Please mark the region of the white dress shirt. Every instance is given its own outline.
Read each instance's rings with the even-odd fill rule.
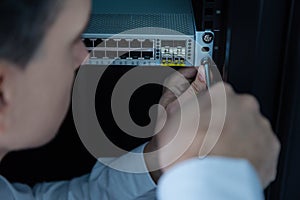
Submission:
[[[157,195],[159,200],[199,200],[197,199],[206,200],[260,200],[264,199],[262,188],[256,172],[252,166],[248,161],[240,159],[234,159],[219,157],[207,157],[203,159],[194,159],[187,161],[172,168],[172,169],[163,175],[158,184]]]
[[[259,200],[263,199],[261,187],[256,174],[252,167],[247,161],[215,157],[202,160],[196,159],[180,164],[172,169],[162,177],[159,183],[157,196],[161,200],[182,200],[207,199],[212,200],[216,199],[229,200],[251,199]],[[75,178],[69,181],[63,181],[38,184],[32,188],[26,185],[17,183],[9,183],[5,178],[0,176],[0,200],[33,200],[37,199],[42,200],[147,200],[156,199],[156,186],[148,173],[129,173],[118,171],[97,162],[91,173],[78,178]],[[143,160],[142,154],[145,144],[132,151],[137,153],[141,153],[141,159]],[[126,160],[126,155],[121,159]]]

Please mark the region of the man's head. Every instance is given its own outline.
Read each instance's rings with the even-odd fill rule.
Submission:
[[[21,66],[25,66],[32,57],[37,50],[43,39],[49,27],[54,23],[57,18],[57,16],[63,7],[64,1],[54,0],[43,0],[45,1],[33,0],[30,1],[26,0],[2,0],[0,3],[0,42],[1,46],[0,53],[0,58],[4,59],[11,62],[15,63]]]
[[[90,9],[90,0],[1,0],[0,3],[0,150],[6,152],[7,151],[39,146],[50,140],[54,135],[63,119],[68,107],[70,99],[70,94],[74,76],[74,72],[88,54],[80,38],[80,36],[88,20]]]

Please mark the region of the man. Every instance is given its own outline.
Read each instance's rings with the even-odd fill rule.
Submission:
[[[210,153],[208,159],[198,160],[200,146],[204,136],[208,117],[211,111],[208,94],[199,95],[199,108],[206,111],[201,113],[204,125],[199,127],[195,140],[191,141],[192,145],[176,161],[166,165],[169,151],[159,153],[156,157],[161,170],[149,173],[139,174],[133,174],[117,171],[98,163],[90,174],[68,181],[38,184],[33,188],[20,184],[11,184],[4,177],[0,177],[0,199],[128,199],[151,198],[156,187],[153,181],[158,181],[162,173],[167,173],[161,180],[158,187],[158,197],[162,199],[177,199],[197,198],[199,191],[203,192],[204,199],[214,199],[214,195],[220,195],[224,194],[222,187],[229,189],[227,199],[241,199],[237,191],[227,185],[237,185],[243,183],[244,191],[248,192],[244,196],[263,197],[259,179],[264,186],[274,179],[279,146],[267,121],[259,113],[256,101],[252,97],[236,95],[227,85],[225,89],[227,96],[227,112],[225,126],[220,139]],[[86,57],[87,53],[80,36],[88,21],[91,4],[90,0],[0,0],[0,7],[0,46],[0,154],[1,158],[11,151],[37,147],[46,143],[53,138],[67,111],[75,71]],[[166,144],[174,134],[172,127],[178,123],[178,100],[167,91],[163,96],[161,102],[168,112],[166,126],[155,136],[151,142],[136,149],[135,152],[153,152]],[[182,87],[180,96],[187,102],[181,109],[189,112],[194,109],[189,106],[191,91],[200,91],[203,85],[200,72],[196,79],[189,88]],[[197,71],[192,69],[183,71],[183,75],[188,78],[195,76]],[[220,84],[212,88],[211,93],[218,95],[223,88]],[[228,180],[223,176],[232,173],[236,173],[236,179]],[[185,120],[195,120],[195,115],[184,115]],[[179,185],[181,181],[196,187],[186,187]],[[146,163],[148,167],[154,163],[146,158]],[[187,127],[184,131],[189,135],[191,131]],[[207,173],[207,178],[198,172]],[[222,166],[224,174],[218,172]],[[203,185],[204,181],[208,181],[207,186]],[[214,188],[213,192],[206,187]],[[177,145],[172,147],[169,149],[176,149]],[[217,173],[219,180],[214,177]],[[191,195],[186,198],[182,195]],[[194,178],[200,178],[195,182]],[[8,15],[10,20],[5,19]]]

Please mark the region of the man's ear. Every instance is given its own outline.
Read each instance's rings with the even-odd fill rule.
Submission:
[[[7,106],[7,101],[5,97],[4,84],[5,72],[5,68],[8,67],[4,65],[7,65],[1,62],[0,63],[0,134],[2,134],[5,128],[5,119],[4,121],[5,116],[6,104]]]
[[[16,85],[16,76],[20,70],[18,67],[11,63],[3,61],[0,60],[0,134],[4,132],[5,128],[5,124],[7,119],[7,114],[11,99],[11,96]]]
[[[4,80],[5,80],[7,71],[8,63],[4,62],[0,62],[0,134],[3,133],[3,132],[5,128],[5,113],[7,105],[7,101],[5,93],[6,93],[5,89]]]
[[[1,69],[1,65],[0,67],[0,115],[1,115],[3,110],[5,110],[5,105],[6,107],[7,103],[4,93],[3,89],[4,91],[3,82],[4,78],[4,74],[2,74]]]

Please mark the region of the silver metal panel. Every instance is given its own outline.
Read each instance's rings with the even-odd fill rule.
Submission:
[[[194,19],[192,14],[167,14],[164,13],[160,14],[133,14],[135,15],[129,14],[98,14],[92,15],[89,25],[86,30],[84,34],[95,34],[95,33],[103,35],[114,35],[126,31],[133,29],[145,27],[156,27],[174,30],[186,35],[194,35],[195,32]],[[154,30],[149,30],[148,34],[156,34]]]
[[[175,14],[173,13],[182,14],[192,14],[192,8],[191,10],[192,5],[190,0],[93,0],[92,11],[93,14],[147,14],[159,14],[164,13]]]
[[[202,31],[200,32],[196,32],[196,42],[197,44],[195,46],[195,58],[194,65],[196,66],[200,66],[202,60],[206,57],[212,58],[213,53],[214,41],[212,40],[213,41],[209,43],[205,43],[203,39],[203,36],[207,33],[212,33],[210,34],[214,35],[213,32],[209,31]],[[204,52],[203,49],[204,48],[208,48],[209,50],[208,52]]]

